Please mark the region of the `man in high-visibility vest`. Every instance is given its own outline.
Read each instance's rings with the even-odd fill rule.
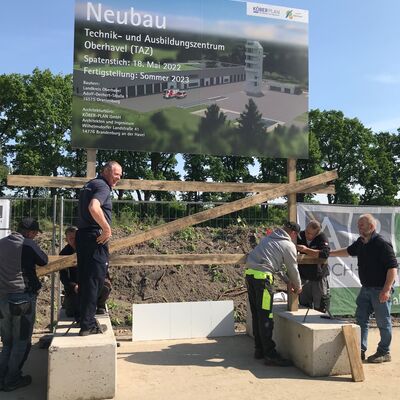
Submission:
[[[275,230],[268,236],[264,237],[260,242],[248,255],[246,262],[246,282],[250,306],[252,314],[253,332],[255,340],[255,350],[254,357],[257,359],[264,359],[266,365],[277,366],[292,366],[292,361],[285,359],[275,350],[276,345],[272,339],[273,325],[273,317],[272,310],[274,289],[273,291],[274,275],[278,273],[284,273],[288,275],[291,290],[298,294],[301,293],[301,281],[298,269],[296,247],[294,243],[300,230],[300,226],[297,223],[288,221],[282,227]]]

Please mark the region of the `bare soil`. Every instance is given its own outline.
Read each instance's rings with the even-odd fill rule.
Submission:
[[[219,300],[233,299],[235,308],[235,320],[238,326],[245,322],[246,314],[246,291],[244,279],[244,265],[200,265],[190,266],[179,265],[175,266],[110,267],[110,271],[113,287],[108,304],[111,319],[115,329],[123,331],[131,327],[131,307],[133,303],[150,303]],[[259,229],[245,227],[233,226],[224,229],[216,228],[200,228],[192,227],[165,237],[158,238],[121,251],[120,254],[172,254],[195,253],[199,254],[210,253],[247,253],[258,241],[265,232]],[[50,291],[51,281],[50,277],[42,278],[43,287],[38,299],[36,330],[44,330],[49,328],[50,318]],[[125,228],[114,228],[113,233],[113,238],[123,237],[134,232]],[[44,249],[48,249],[50,237],[44,233],[40,239],[40,244]],[[279,281],[280,290],[286,286]]]
[[[246,303],[247,293],[245,285],[243,265],[188,265],[166,266],[148,266],[144,265],[140,267],[110,267],[110,272],[113,288],[109,299],[107,303],[111,320],[116,333],[122,335],[129,334],[132,322],[132,304],[170,302],[234,300],[234,308],[235,328],[240,331],[244,330],[246,318]],[[193,253],[197,254],[214,253],[228,254],[239,253],[248,253],[266,232],[266,228],[232,226],[227,228],[190,227],[182,231],[146,242],[117,253],[120,254],[176,254]],[[43,286],[38,298],[35,331],[42,332],[50,329],[51,313],[51,302],[50,298],[51,279],[49,275],[40,279]],[[51,244],[51,234],[45,233],[39,237],[38,242],[42,249],[50,254]],[[136,232],[130,228],[113,228],[113,239],[120,238]],[[275,284],[277,290],[286,292],[286,284],[278,279]],[[392,318],[393,326],[400,327],[400,316],[395,314]],[[341,316],[350,322],[354,322],[354,318]],[[371,318],[371,326],[375,326],[375,320]]]

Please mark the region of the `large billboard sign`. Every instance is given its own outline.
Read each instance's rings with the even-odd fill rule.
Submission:
[[[396,256],[400,261],[400,207],[367,207],[300,204],[298,204],[298,220],[301,226],[305,227],[312,218],[320,221],[322,229],[329,241],[331,249],[346,248],[356,240],[359,236],[357,223],[360,216],[366,213],[371,213],[377,221],[377,232],[393,245]],[[328,257],[328,264],[330,271],[329,280],[331,295],[331,310],[333,314],[344,315],[354,315],[357,295],[361,286],[358,275],[357,257]],[[393,296],[393,303],[392,312],[397,314],[400,310],[400,291],[399,284],[397,279]]]
[[[76,0],[75,23],[73,118],[72,141],[73,147],[200,154],[308,158],[308,11],[257,3],[228,0],[116,0],[104,2]]]

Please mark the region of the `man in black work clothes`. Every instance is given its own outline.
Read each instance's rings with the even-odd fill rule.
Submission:
[[[329,311],[329,285],[328,280],[329,270],[327,262],[320,264],[299,264],[299,271],[302,282],[302,292],[299,296],[299,303],[304,306],[323,312]],[[316,220],[311,220],[307,225],[305,230],[300,232],[297,242],[297,250],[301,253],[308,255],[314,258],[327,259],[329,255],[330,249],[328,240],[325,234],[321,230],[321,224]]]
[[[79,321],[79,299],[78,292],[79,288],[78,281],[78,267],[70,267],[60,271],[60,279],[64,288],[64,296],[63,307],[65,310],[67,317],[74,317],[76,321]],[[73,255],[76,251],[76,236],[77,228],[74,226],[68,226],[65,231],[65,237],[68,244],[58,253],[61,255]],[[111,282],[107,273],[107,275],[104,284],[100,292],[97,302],[97,309],[96,314],[106,314],[106,301],[108,298],[111,291]]]
[[[80,193],[78,209],[79,216],[78,221],[78,231],[76,236],[80,305],[80,330],[79,335],[84,336],[93,334],[104,333],[95,318],[98,297],[104,283],[107,274],[109,253],[107,243],[112,234],[110,225],[112,208],[111,197],[111,190],[122,177],[122,167],[114,160],[105,165],[100,175],[88,182],[83,188]]]
[[[38,222],[31,218],[25,218],[19,223],[17,231],[0,240],[0,324],[1,338],[3,345],[0,355],[0,390],[11,391],[29,385],[32,380],[30,375],[22,376],[22,369],[31,349],[31,341],[36,311],[36,298],[41,286],[40,282],[36,274],[36,265],[43,266],[48,263],[48,257],[33,240],[40,231]]]
[[[397,275],[398,263],[391,244],[376,232],[377,222],[371,214],[362,214],[358,220],[358,228],[360,237],[348,247],[331,251],[330,256],[357,256],[359,277],[362,286],[357,298],[356,319],[361,331],[361,359],[364,360],[367,347],[368,332],[370,315],[374,312],[377,325],[380,332],[380,340],[376,352],[368,357],[367,362],[372,363],[391,362],[390,347],[392,336],[391,307],[391,296],[393,292],[393,286]]]

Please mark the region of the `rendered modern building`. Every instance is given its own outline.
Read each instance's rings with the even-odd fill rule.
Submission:
[[[173,81],[173,76],[178,74],[175,72],[156,72],[143,74],[143,77],[139,76],[132,80],[125,78],[103,78],[99,87],[106,88],[118,88],[122,98],[129,98],[154,94],[161,93],[168,88],[172,88],[182,90],[240,82],[245,80],[245,66],[218,62],[213,61],[212,64],[204,61],[192,61],[193,69],[187,69],[179,72],[181,82]],[[97,75],[85,76],[82,70],[74,70],[74,95],[83,96],[83,91],[84,81],[94,81],[101,82]],[[163,76],[163,79],[158,79]]]
[[[258,41],[247,41],[246,44],[245,57],[246,55],[245,65],[246,77],[245,90],[247,95],[256,96],[263,96],[262,87],[263,63],[263,48]]]

